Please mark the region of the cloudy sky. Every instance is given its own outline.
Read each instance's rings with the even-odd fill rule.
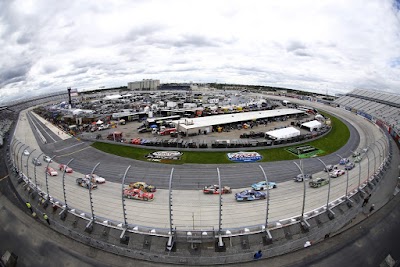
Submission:
[[[5,0],[0,2],[0,102],[5,102],[12,98],[63,90],[69,87],[84,90],[125,85],[129,82],[148,78],[159,79],[163,82],[212,82],[277,86],[332,94],[349,91],[355,88],[375,89],[400,94],[400,0],[284,0],[208,1],[174,0],[97,1]]]

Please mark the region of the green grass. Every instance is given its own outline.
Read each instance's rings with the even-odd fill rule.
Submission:
[[[336,117],[320,112],[325,116],[331,118],[332,128],[328,134],[321,138],[311,142],[303,143],[313,146],[325,152],[317,155],[320,156],[333,153],[334,152],[346,144],[350,136],[350,132],[346,125]],[[214,152],[211,150],[210,152],[194,151],[182,151],[183,154],[180,160],[174,160],[162,161],[162,163],[182,164],[187,163],[216,164],[234,163],[227,158],[227,152]],[[145,155],[158,150],[153,150],[107,143],[96,142],[91,145],[93,147],[107,153],[117,155],[123,157],[146,161]],[[263,156],[262,162],[271,161],[277,161],[297,159],[297,156],[285,150],[285,146],[281,148],[277,148],[258,150],[255,149],[259,154]],[[236,151],[240,151],[239,147]]]

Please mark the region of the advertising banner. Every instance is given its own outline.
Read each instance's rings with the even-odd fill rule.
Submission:
[[[235,152],[233,153],[228,153],[227,155],[229,160],[236,162],[254,162],[258,161],[262,159],[262,157],[259,153],[255,152]]]

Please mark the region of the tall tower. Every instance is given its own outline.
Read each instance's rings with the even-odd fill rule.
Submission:
[[[71,92],[71,87],[69,87],[67,88],[68,92],[68,96],[69,102],[70,107],[72,107]]]

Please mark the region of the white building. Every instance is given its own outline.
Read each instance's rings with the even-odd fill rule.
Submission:
[[[146,91],[156,90],[160,84],[160,80],[144,79],[141,81],[129,82],[127,87],[128,87],[129,90],[136,90],[143,91],[148,90]]]

